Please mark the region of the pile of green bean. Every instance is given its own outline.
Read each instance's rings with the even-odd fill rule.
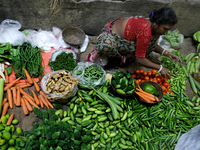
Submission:
[[[194,106],[190,100],[184,92],[179,92],[174,90],[174,95],[167,94],[159,104],[150,106],[146,106],[142,104],[138,101],[136,97],[127,98],[123,98],[115,97],[120,100],[123,111],[118,114],[118,118],[114,120],[111,112],[111,108],[107,104],[100,100],[97,94],[92,90],[87,90],[89,91],[79,89],[76,96],[69,102],[66,104],[70,106],[67,110],[63,119],[76,128],[77,126],[81,126],[87,130],[91,130],[93,140],[90,144],[92,150],[117,149],[148,150],[173,149],[175,146],[179,138],[182,134],[187,132],[194,127],[200,123],[200,116],[197,114],[200,112],[192,110]],[[104,86],[101,90],[105,93],[112,95],[114,97],[110,91],[111,90],[109,84],[108,86]]]

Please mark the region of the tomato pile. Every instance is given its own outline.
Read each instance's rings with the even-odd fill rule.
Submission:
[[[162,88],[164,92],[164,96],[165,95],[168,93],[173,94],[173,93],[170,88],[170,85],[167,80],[169,78],[165,78],[161,75],[158,75],[157,72],[157,70],[150,70],[146,72],[145,71],[141,69],[142,70],[136,70],[134,74],[132,74],[132,76],[135,80],[137,85],[138,84],[144,81],[150,80],[151,81],[153,81],[159,84]]]

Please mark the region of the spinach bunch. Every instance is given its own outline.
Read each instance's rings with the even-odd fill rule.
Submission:
[[[9,43],[0,44],[0,62],[8,61],[12,61],[13,57],[17,55],[18,55],[19,51],[17,49],[13,48],[13,46],[8,42]]]
[[[92,139],[91,136],[91,131],[89,130],[85,130],[80,127],[75,128],[68,124],[67,122],[59,121],[59,116],[55,114],[53,110],[52,109],[44,110],[41,114],[40,110],[34,107],[34,112],[39,116],[37,117],[42,118],[42,123],[37,125],[36,121],[33,126],[32,131],[26,131],[22,133],[22,136],[25,136],[24,140],[22,140],[16,143],[16,145],[24,148],[24,150],[39,150],[37,149],[44,150],[62,150],[68,149],[75,150],[90,149],[90,143]]]

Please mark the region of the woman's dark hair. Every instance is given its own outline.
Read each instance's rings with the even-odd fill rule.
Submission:
[[[155,23],[160,26],[161,25],[166,24],[170,24],[175,25],[177,22],[177,17],[173,9],[172,9],[168,7],[165,7],[161,8],[162,9],[152,11],[149,16],[151,22]]]

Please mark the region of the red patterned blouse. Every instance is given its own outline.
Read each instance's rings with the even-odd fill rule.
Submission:
[[[124,33],[124,39],[128,40],[129,41],[136,41],[137,45],[136,46],[136,51],[135,55],[136,57],[145,58],[146,52],[148,45],[152,38],[151,29],[150,25],[148,24],[146,20],[148,18],[141,18],[133,17],[131,18],[130,18],[126,25]]]

